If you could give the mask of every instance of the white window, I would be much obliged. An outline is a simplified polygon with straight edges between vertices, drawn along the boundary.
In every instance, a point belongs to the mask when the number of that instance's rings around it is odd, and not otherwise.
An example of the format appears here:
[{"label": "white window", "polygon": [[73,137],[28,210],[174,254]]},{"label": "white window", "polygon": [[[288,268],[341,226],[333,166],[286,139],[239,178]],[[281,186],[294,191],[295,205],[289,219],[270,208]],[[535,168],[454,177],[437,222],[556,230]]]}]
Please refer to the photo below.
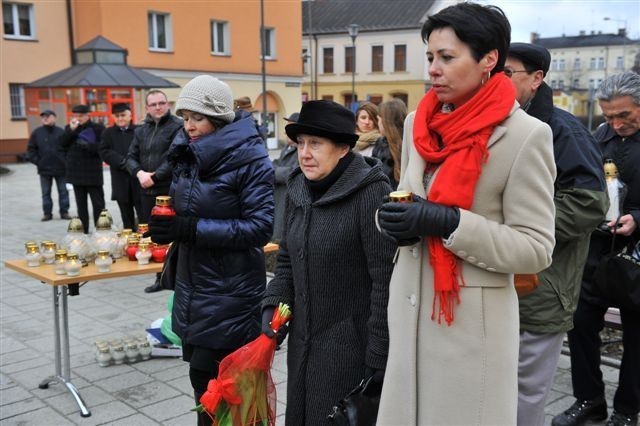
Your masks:
[{"label": "white window", "polygon": [[552,89],[556,89],[557,87],[557,82],[556,80],[552,80],[551,83],[551,87]]},{"label": "white window", "polygon": [[275,28],[264,28],[264,43],[265,41],[264,51],[265,59],[275,59],[276,55],[276,45]]},{"label": "white window", "polygon": [[558,89],[563,90],[564,90],[564,80],[559,80],[558,87]]},{"label": "white window", "polygon": [[622,56],[618,56],[616,59],[616,69],[623,70],[624,68],[624,61]]},{"label": "white window", "polygon": [[575,58],[574,63],[573,69],[576,70],[580,70],[581,68],[581,62],[580,58]]},{"label": "white window", "polygon": [[26,4],[4,3],[2,4],[3,14],[4,37],[14,39],[35,39],[35,30],[33,8],[33,4]]},{"label": "white window", "polygon": [[171,15],[169,14],[153,12],[148,12],[148,28],[149,50],[156,51],[172,51],[172,38],[171,19]]},{"label": "white window", "polygon": [[229,30],[229,23],[222,21],[211,21],[211,53],[214,55],[230,55]]},{"label": "white window", "polygon": [[576,89],[580,87],[579,82],[579,78],[577,78],[573,80],[573,88],[577,88]]},{"label": "white window", "polygon": [[555,60],[552,60],[551,65],[551,70],[556,70],[558,69],[557,60],[553,59]]},{"label": "white window", "polygon": [[597,61],[597,69],[604,69],[604,57],[599,57]]},{"label": "white window", "polygon": [[590,60],[590,67],[588,68],[592,69],[596,69],[596,59],[595,57],[591,57]]},{"label": "white window", "polygon": [[11,115],[13,119],[19,118],[17,119],[25,118],[25,108],[24,85],[22,84],[9,83]]},{"label": "white window", "polygon": [[565,59],[560,59],[559,64],[559,69],[560,71],[564,71],[565,69]]}]

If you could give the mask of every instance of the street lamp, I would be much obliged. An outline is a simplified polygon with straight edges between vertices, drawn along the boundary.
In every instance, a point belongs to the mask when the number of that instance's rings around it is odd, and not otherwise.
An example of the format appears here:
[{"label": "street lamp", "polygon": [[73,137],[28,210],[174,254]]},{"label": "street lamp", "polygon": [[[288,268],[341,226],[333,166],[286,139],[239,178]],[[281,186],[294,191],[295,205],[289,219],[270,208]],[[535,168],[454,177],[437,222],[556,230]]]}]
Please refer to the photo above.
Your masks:
[{"label": "street lamp", "polygon": [[626,61],[626,50],[627,28],[627,20],[623,19],[617,19],[609,17],[603,17],[604,22],[605,21],[612,21],[620,23],[624,24],[623,25],[623,32],[622,37],[623,35],[622,57],[622,71],[626,70],[625,69]]},{"label": "street lamp", "polygon": [[351,66],[352,70],[352,83],[351,98],[351,102],[350,109],[353,109],[353,105],[355,101],[355,78],[356,56],[356,52],[355,41],[358,35],[359,29],[359,24],[350,24],[348,28],[348,33],[352,40],[352,62]]}]

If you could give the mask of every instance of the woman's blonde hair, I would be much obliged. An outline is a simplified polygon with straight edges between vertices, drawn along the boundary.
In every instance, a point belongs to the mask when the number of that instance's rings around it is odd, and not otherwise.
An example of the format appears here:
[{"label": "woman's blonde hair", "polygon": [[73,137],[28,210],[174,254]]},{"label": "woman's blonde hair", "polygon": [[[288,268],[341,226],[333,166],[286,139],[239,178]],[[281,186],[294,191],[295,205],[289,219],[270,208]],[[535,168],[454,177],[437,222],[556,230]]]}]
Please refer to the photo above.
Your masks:
[{"label": "woman's blonde hair", "polygon": [[400,170],[401,162],[400,155],[403,135],[404,121],[407,115],[407,108],[404,102],[396,97],[379,105],[379,111],[382,121],[384,137],[386,137],[390,152],[394,162],[393,171],[394,178],[397,183],[400,179]]}]

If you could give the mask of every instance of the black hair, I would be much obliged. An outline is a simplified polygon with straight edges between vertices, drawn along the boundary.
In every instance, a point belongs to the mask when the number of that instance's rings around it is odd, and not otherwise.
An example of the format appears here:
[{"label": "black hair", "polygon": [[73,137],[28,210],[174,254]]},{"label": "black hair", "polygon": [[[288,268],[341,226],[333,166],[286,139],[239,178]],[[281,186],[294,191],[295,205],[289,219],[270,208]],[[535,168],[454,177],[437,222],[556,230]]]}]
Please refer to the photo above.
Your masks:
[{"label": "black hair", "polygon": [[435,14],[428,17],[421,30],[422,39],[426,43],[432,31],[448,27],[452,28],[458,38],[463,42],[468,45],[475,60],[479,62],[484,55],[494,49],[498,50],[498,59],[496,65],[491,72],[492,75],[503,70],[507,55],[510,42],[511,27],[507,18],[504,13],[499,7],[490,5],[486,6],[474,3],[459,3],[448,7]]},{"label": "black hair", "polygon": [[227,122],[217,117],[210,116],[206,115],[204,115],[209,122],[213,125],[216,131],[222,128],[228,124]]}]

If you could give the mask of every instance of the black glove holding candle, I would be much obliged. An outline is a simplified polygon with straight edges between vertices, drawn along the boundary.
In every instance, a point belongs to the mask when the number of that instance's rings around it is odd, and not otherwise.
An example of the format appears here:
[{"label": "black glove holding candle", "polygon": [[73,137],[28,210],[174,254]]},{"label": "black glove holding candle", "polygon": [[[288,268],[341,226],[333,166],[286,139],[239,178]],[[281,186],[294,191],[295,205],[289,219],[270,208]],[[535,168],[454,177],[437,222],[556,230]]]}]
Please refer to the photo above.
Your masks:
[{"label": "black glove holding candle", "polygon": [[378,211],[378,221],[383,234],[398,242],[414,240],[418,237],[433,236],[448,238],[459,225],[460,215],[458,208],[446,206],[428,201],[413,194],[413,202],[385,202]]},{"label": "black glove holding candle", "polygon": [[197,225],[198,220],[196,217],[168,216],[152,215],[149,220],[149,231],[143,235],[145,237],[150,236],[153,242],[160,244],[167,244],[174,241],[189,242],[195,242],[196,237]]}]

